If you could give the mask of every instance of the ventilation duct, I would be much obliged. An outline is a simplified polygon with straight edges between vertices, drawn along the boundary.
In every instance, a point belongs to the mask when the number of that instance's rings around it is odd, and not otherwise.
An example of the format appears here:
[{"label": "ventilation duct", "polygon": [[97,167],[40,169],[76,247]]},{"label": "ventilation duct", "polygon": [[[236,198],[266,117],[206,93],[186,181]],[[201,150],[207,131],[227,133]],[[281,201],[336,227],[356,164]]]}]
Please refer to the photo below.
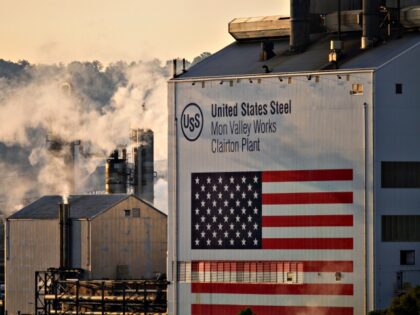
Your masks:
[{"label": "ventilation duct", "polygon": [[268,38],[273,38],[280,37],[289,36],[290,32],[290,18],[282,16],[265,16],[261,17],[236,18],[229,23],[228,28],[229,32],[237,41],[246,40]]},{"label": "ventilation duct", "polygon": [[60,203],[59,208],[59,214],[60,236],[60,268],[67,269],[71,268],[71,233],[70,210],[70,205],[65,203]]},{"label": "ventilation duct", "polygon": [[295,52],[300,52],[304,50],[310,41],[310,4],[310,0],[290,0],[290,27],[291,31],[290,36],[290,51]]},{"label": "ventilation duct", "polygon": [[363,0],[363,25],[361,43],[361,48],[364,49],[368,48],[374,44],[379,38],[379,33],[380,15],[379,17],[381,0]]}]

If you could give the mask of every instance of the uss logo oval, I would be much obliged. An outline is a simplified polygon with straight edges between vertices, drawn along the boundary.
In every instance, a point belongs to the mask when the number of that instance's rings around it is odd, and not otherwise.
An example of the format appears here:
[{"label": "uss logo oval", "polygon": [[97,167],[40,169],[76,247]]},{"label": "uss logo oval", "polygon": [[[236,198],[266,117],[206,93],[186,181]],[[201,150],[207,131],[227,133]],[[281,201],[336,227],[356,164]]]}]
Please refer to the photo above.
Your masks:
[{"label": "uss logo oval", "polygon": [[204,122],[204,118],[201,109],[198,105],[194,103],[189,103],[184,109],[181,116],[181,128],[184,136],[187,140],[192,141],[197,140],[200,136],[203,128]]}]

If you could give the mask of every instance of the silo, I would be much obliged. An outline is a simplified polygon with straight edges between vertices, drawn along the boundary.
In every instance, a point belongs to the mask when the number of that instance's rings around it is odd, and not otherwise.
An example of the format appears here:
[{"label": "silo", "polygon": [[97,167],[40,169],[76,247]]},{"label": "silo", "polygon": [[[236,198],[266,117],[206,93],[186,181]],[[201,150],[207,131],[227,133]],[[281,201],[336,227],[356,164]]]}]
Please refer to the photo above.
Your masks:
[{"label": "silo", "polygon": [[132,129],[130,139],[132,143],[134,156],[134,189],[135,193],[138,197],[151,203],[154,201],[154,192],[153,188],[154,184],[154,150],[153,137],[154,139],[153,131],[149,129]]}]

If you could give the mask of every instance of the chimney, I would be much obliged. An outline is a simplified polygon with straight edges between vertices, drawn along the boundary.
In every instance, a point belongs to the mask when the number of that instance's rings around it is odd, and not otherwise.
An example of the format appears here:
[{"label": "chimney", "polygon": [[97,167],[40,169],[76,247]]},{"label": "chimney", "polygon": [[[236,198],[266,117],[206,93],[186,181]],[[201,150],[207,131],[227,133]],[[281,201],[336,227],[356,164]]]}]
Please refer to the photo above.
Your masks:
[{"label": "chimney", "polygon": [[153,204],[154,200],[154,179],[155,175],[154,168],[154,135],[152,130],[138,129],[133,129],[131,133],[131,140],[134,147],[134,161],[135,165],[134,174],[135,195]]},{"label": "chimney", "polygon": [[361,42],[361,48],[366,49],[373,45],[377,41],[379,37],[379,31],[380,17],[379,15],[381,0],[363,0],[363,28]]},{"label": "chimney", "polygon": [[60,235],[60,268],[65,269],[71,268],[71,233],[70,210],[70,204],[62,202],[59,206],[59,213]]},{"label": "chimney", "polygon": [[290,51],[295,52],[302,52],[308,45],[310,41],[310,0],[291,0],[290,3]]}]

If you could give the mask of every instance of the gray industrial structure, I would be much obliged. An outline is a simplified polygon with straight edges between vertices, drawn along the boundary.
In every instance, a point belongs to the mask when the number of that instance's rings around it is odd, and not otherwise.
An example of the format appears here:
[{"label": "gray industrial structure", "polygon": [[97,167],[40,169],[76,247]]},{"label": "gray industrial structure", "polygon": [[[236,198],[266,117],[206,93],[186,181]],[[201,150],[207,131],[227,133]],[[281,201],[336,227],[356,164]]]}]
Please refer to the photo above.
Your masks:
[{"label": "gray industrial structure", "polygon": [[117,193],[125,193],[132,192],[137,196],[142,199],[153,204],[154,198],[154,181],[155,177],[154,164],[154,138],[152,130],[138,129],[132,129],[130,135],[130,142],[129,146],[130,150],[128,152],[126,147],[114,150],[107,160],[105,170],[106,192],[110,194]]},{"label": "gray industrial structure", "polygon": [[70,196],[68,205],[62,203],[62,196],[44,196],[6,219],[6,309],[9,314],[33,314],[35,309],[35,271],[45,271],[49,268],[74,269],[81,269],[81,279],[88,280],[115,279],[152,279],[155,273],[162,273],[166,272],[167,228],[167,216],[148,203],[132,195],[113,194],[115,195],[80,195]]},{"label": "gray industrial structure", "polygon": [[[168,302],[170,315],[235,315],[248,306],[257,314],[330,314],[363,315],[374,309],[383,309],[389,305],[393,297],[402,293],[410,286],[420,285],[420,126],[420,32],[420,1],[345,1],[291,0],[291,18],[278,16],[236,19],[230,23],[229,30],[236,41],[169,81],[169,205],[168,232],[173,241],[168,244],[168,264],[178,266],[168,270]],[[315,21],[311,13],[319,14],[321,25],[309,27]]]},{"label": "gray industrial structure", "polygon": [[154,172],[154,140],[153,131],[149,129],[148,130],[140,129],[135,129],[131,131],[130,139],[133,152],[135,167],[134,189],[137,196],[151,203],[154,201],[154,192],[153,188],[155,175]]}]

